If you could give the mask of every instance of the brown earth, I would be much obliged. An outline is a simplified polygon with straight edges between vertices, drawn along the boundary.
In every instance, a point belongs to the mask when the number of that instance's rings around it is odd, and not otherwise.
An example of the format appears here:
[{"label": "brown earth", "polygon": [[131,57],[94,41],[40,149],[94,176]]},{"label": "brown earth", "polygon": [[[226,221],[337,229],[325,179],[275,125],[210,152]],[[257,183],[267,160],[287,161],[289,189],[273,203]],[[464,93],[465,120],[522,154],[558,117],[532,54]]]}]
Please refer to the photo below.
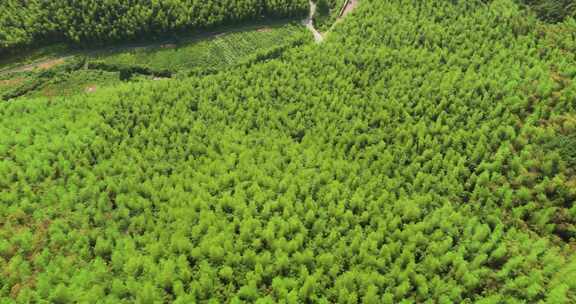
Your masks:
[{"label": "brown earth", "polygon": [[349,0],[340,17],[344,17],[345,16],[351,12],[356,8],[358,4],[358,0]]},{"label": "brown earth", "polygon": [[12,78],[14,79],[0,80],[0,87],[7,86],[15,86],[21,84],[24,80],[24,78]]},{"label": "brown earth", "polygon": [[[66,61],[62,58],[58,58],[58,59],[51,60],[43,62],[37,65],[35,68],[37,68],[41,70],[44,70],[49,69],[55,66],[63,64]],[[34,67],[33,68],[34,70]]]},{"label": "brown earth", "polygon": [[97,88],[96,85],[91,85],[87,87],[86,87],[85,91],[86,93],[90,93],[95,92]]}]

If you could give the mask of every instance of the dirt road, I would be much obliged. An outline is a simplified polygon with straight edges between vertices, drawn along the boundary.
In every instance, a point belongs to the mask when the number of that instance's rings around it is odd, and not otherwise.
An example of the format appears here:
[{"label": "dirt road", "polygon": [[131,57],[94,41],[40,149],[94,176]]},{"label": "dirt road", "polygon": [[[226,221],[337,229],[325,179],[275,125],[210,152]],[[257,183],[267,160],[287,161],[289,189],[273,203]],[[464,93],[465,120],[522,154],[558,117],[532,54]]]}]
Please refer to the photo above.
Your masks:
[{"label": "dirt road", "polygon": [[11,73],[31,71],[38,69],[39,70],[45,70],[64,63],[66,61],[74,57],[75,56],[64,56],[66,57],[53,58],[55,59],[42,60],[32,63],[17,67],[3,70],[0,70],[0,75]]},{"label": "dirt road", "polygon": [[358,6],[360,0],[350,0],[346,1],[340,12],[338,17],[336,21],[332,25],[328,31],[324,33],[319,32],[314,25],[314,17],[316,13],[316,9],[317,7],[316,3],[311,0],[309,0],[310,4],[310,10],[308,18],[302,21],[302,22],[308,29],[313,35],[316,43],[321,43],[324,39],[326,34],[327,34],[347,15],[351,12]]},{"label": "dirt road", "polygon": [[316,3],[311,0],[309,1],[310,5],[310,10],[309,15],[307,19],[303,20],[303,24],[311,31],[317,44],[322,42],[324,37],[323,36],[314,26],[314,20],[313,20],[316,13]]}]

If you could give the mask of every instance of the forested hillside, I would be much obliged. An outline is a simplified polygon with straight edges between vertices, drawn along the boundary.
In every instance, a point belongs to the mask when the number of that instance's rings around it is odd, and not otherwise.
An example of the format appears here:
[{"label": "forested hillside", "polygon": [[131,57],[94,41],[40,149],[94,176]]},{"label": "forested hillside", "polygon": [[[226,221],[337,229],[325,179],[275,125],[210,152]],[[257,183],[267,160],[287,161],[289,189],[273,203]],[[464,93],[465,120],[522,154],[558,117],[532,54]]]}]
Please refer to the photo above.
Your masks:
[{"label": "forested hillside", "polygon": [[288,51],[279,58],[202,77],[121,85],[89,96],[11,101],[0,104],[0,300],[6,303],[74,303],[576,303],[576,132],[576,23],[570,17],[556,24],[546,24],[512,0],[362,0],[357,9],[338,25],[321,44],[309,43]]},{"label": "forested hillside", "polygon": [[71,1],[17,0],[2,0],[0,4],[0,55],[14,48],[55,41],[66,41],[84,45],[93,45],[94,43],[115,42],[157,35],[172,31],[195,30],[208,28],[217,25],[226,24],[264,17],[286,17],[303,15],[307,12],[308,0],[164,0],[129,0],[111,1],[91,0]]},{"label": "forested hillside", "polygon": [[576,18],[576,1],[572,0],[521,0],[521,2],[527,5],[536,12],[538,16],[544,20],[552,22],[558,22],[570,17],[571,18]]}]

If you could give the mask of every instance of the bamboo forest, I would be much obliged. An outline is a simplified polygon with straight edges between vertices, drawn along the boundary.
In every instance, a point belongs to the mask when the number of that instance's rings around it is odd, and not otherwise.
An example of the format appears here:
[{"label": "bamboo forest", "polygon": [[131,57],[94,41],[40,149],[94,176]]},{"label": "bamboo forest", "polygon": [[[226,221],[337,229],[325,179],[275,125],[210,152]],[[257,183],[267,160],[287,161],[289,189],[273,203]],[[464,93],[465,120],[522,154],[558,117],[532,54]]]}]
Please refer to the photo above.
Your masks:
[{"label": "bamboo forest", "polygon": [[576,3],[569,0],[204,0],[81,0],[77,1],[5,0],[0,2],[0,303],[261,303],[368,303],[544,303],[549,304],[576,303]]}]

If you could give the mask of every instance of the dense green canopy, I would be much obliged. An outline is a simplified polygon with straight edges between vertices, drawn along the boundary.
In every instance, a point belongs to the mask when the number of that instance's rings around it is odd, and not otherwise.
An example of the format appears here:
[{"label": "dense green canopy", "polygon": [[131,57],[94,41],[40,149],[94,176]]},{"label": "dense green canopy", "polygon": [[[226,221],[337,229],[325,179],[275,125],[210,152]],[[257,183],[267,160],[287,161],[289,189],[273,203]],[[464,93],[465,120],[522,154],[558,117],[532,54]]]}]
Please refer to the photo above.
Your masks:
[{"label": "dense green canopy", "polygon": [[154,0],[80,0],[76,1],[16,0],[1,0],[0,5],[0,52],[5,48],[28,45],[48,41],[66,41],[84,44],[130,40],[135,38],[173,31],[198,29],[263,17],[287,17],[304,15],[308,10],[308,0]]},{"label": "dense green canopy", "polygon": [[576,257],[573,247],[576,230],[576,136],[576,63],[573,19],[551,27],[524,13],[513,0],[475,1],[428,0],[362,0],[357,10],[330,32],[324,43],[301,46],[274,60],[204,77],[124,85],[117,89],[69,98],[22,100],[0,104],[0,274],[0,298],[8,303],[19,302],[192,303],[572,303],[576,302]]}]

